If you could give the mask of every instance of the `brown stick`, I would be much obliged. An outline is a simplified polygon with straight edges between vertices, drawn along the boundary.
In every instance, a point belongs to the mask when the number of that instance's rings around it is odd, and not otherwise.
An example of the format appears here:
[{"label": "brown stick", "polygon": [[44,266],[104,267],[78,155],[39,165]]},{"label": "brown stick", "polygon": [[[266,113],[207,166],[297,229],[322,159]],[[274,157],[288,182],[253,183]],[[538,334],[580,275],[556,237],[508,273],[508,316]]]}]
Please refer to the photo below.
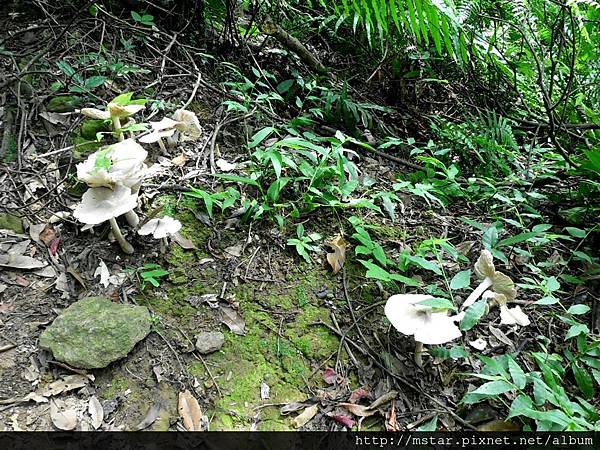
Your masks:
[{"label": "brown stick", "polygon": [[269,17],[267,17],[260,27],[262,32],[266,34],[274,37],[284,46],[295,53],[315,72],[321,75],[327,75],[329,71],[299,40],[289,34],[278,25]]}]

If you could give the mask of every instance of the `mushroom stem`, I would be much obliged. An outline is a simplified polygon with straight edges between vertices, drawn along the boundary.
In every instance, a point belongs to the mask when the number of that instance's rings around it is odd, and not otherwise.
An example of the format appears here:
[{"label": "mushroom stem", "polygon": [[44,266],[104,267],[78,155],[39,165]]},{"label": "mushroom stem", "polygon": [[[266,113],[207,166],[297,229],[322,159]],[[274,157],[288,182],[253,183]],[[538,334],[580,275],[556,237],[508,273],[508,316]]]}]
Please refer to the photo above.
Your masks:
[{"label": "mushroom stem", "polygon": [[123,251],[128,254],[133,254],[134,250],[132,245],[126,241],[122,234],[118,225],[114,217],[109,219],[109,222],[111,226],[113,234],[115,238],[118,242]]},{"label": "mushroom stem", "polygon": [[467,298],[461,307],[461,309],[465,309],[476,301],[488,288],[492,286],[493,282],[492,278],[488,277],[485,277],[480,284]]},{"label": "mushroom stem", "polygon": [[139,224],[140,220],[138,215],[132,210],[126,213],[125,212],[125,217],[128,223],[131,227],[137,227]]},{"label": "mushroom stem", "polygon": [[165,237],[161,239],[160,246],[160,253],[163,254],[165,253],[167,248],[168,248],[168,242],[166,237]]},{"label": "mushroom stem", "polygon": [[414,360],[418,367],[422,367],[423,365],[422,354],[423,356],[424,350],[423,343],[418,341],[416,341],[415,349]]},{"label": "mushroom stem", "polygon": [[168,152],[164,143],[161,137],[160,139],[159,137],[158,141],[157,141],[160,148],[164,155],[168,155]]},{"label": "mushroom stem", "polygon": [[119,130],[121,129],[121,125],[120,118],[117,116],[113,116],[112,119],[113,127],[113,131],[118,132],[118,136],[117,136],[119,141],[124,141],[124,137],[123,133]]}]

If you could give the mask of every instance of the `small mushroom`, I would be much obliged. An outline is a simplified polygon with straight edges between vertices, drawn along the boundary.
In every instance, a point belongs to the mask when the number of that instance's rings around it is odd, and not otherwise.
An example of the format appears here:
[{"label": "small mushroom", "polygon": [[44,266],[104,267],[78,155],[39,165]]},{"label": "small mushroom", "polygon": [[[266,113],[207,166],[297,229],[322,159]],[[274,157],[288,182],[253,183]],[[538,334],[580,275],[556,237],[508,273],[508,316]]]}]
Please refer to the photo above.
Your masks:
[{"label": "small mushroom", "polygon": [[500,308],[500,312],[501,324],[506,325],[512,325],[527,326],[531,323],[529,318],[522,310],[520,306],[516,306],[513,308],[509,308],[508,305],[509,299],[503,294],[488,291],[484,293],[483,297],[490,300],[491,305],[498,305]]},{"label": "small mushroom", "polygon": [[152,219],[145,224],[138,230],[138,234],[143,235],[147,235],[152,234],[155,239],[161,239],[161,252],[166,251],[167,241],[167,236],[171,236],[177,233],[182,228],[182,224],[179,221],[168,216],[164,216],[163,218],[157,219]]},{"label": "small mushroom", "polygon": [[80,112],[84,115],[91,118],[96,119],[106,120],[110,119],[112,122],[114,131],[118,132],[118,137],[119,141],[123,141],[124,139],[123,133],[119,131],[121,128],[121,119],[131,116],[144,109],[145,105],[139,105],[135,104],[129,105],[123,105],[111,102],[107,105],[107,109],[105,111],[94,108],[83,108]]},{"label": "small mushroom", "polygon": [[439,345],[459,338],[463,335],[455,322],[460,321],[460,316],[447,316],[447,310],[436,309],[419,303],[435,298],[429,295],[409,294],[391,296],[387,301],[385,307],[385,315],[397,331],[406,335],[413,335],[416,342],[415,351],[415,361],[418,366],[422,367],[423,344],[430,345]]},{"label": "small mushroom", "polygon": [[475,273],[481,282],[477,287],[467,298],[461,307],[462,310],[473,304],[476,300],[480,298],[486,290],[490,289],[497,293],[505,295],[508,300],[513,300],[516,295],[516,289],[512,280],[505,274],[496,271],[493,262],[493,255],[487,250],[483,250],[474,267]]},{"label": "small mushroom", "polygon": [[181,142],[188,141],[195,141],[199,139],[202,134],[203,130],[195,113],[191,111],[183,109],[179,109],[173,114],[173,119],[179,123],[175,126],[179,134],[179,139]]},{"label": "small mushroom", "polygon": [[76,208],[73,214],[80,222],[90,225],[96,225],[108,221],[111,226],[113,235],[125,253],[132,254],[134,250],[130,243],[126,241],[122,234],[116,221],[116,218],[134,209],[137,205],[137,195],[132,193],[130,188],[119,184],[114,189],[110,189],[105,187],[96,187],[88,189],[83,195],[80,203]]},{"label": "small mushroom", "polygon": [[150,122],[153,131],[147,135],[143,136],[139,140],[140,142],[149,144],[157,142],[163,153],[167,153],[167,150],[162,138],[169,138],[175,134],[176,130],[176,126],[182,124],[181,122],[178,122],[168,118],[164,118],[158,122]]}]

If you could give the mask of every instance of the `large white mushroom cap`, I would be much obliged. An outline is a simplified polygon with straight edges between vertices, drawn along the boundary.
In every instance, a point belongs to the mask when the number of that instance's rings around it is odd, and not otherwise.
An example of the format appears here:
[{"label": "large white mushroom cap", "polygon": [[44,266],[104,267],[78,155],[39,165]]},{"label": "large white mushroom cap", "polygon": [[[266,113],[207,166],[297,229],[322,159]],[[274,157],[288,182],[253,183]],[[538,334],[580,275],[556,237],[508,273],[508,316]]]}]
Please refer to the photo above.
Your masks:
[{"label": "large white mushroom cap", "polygon": [[179,123],[176,127],[180,134],[180,141],[193,141],[199,139],[203,130],[195,113],[191,111],[183,109],[179,109],[173,114],[173,119]]},{"label": "large white mushroom cap", "polygon": [[143,143],[154,143],[159,141],[160,139],[169,137],[173,135],[176,130],[176,126],[183,124],[169,118],[164,118],[158,122],[149,122],[153,130],[152,132],[140,138],[139,141]]},{"label": "large white mushroom cap", "polygon": [[424,344],[431,345],[442,344],[461,337],[462,333],[456,324],[457,316],[452,317],[447,315],[446,312],[435,312],[431,307],[418,304],[425,300],[433,299],[433,297],[428,295],[408,294],[403,295],[395,295],[389,298],[385,306],[385,315],[394,327],[403,334],[408,335],[413,335],[415,340]]},{"label": "large white mushroom cap", "polygon": [[107,120],[113,117],[123,118],[128,117],[144,109],[145,105],[121,105],[117,103],[109,103],[106,110],[101,110],[94,108],[82,108],[80,112],[84,115],[93,119]]},{"label": "large white mushroom cap", "polygon": [[[128,187],[131,187],[141,182],[147,170],[147,166],[143,163],[147,156],[147,151],[132,139],[128,139],[98,151],[89,156],[87,160],[77,165],[77,174],[79,179],[87,184],[91,187],[107,187],[111,188],[118,184],[122,184]],[[104,167],[98,159],[108,159],[109,167]]]},{"label": "large white mushroom cap", "polygon": [[83,223],[93,225],[102,223],[110,219],[115,218],[132,210],[137,206],[137,194],[132,194],[131,189],[122,185],[117,185],[113,190],[105,187],[97,187],[88,189],[83,195],[80,203],[76,208],[73,214],[76,219]]},{"label": "large white mushroom cap", "polygon": [[160,239],[177,233],[181,229],[182,225],[179,221],[168,216],[164,216],[163,218],[157,219],[152,219],[139,229],[138,234],[143,235],[147,235],[152,234],[155,239]]}]

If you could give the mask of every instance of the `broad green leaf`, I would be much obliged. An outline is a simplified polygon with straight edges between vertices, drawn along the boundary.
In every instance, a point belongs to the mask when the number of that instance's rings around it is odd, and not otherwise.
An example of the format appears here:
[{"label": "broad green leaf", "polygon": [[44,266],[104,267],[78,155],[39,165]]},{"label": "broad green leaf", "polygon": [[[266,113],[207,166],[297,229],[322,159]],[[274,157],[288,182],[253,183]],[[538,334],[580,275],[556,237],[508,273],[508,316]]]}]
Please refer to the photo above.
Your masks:
[{"label": "broad green leaf", "polygon": [[508,362],[508,369],[512,379],[515,385],[520,389],[524,389],[526,384],[526,376],[524,372],[520,367],[516,361],[511,357],[509,357]]},{"label": "broad green leaf", "polygon": [[450,283],[450,289],[455,290],[462,289],[466,288],[470,286],[471,270],[469,269],[464,271],[458,272],[452,279]]},{"label": "broad green leaf", "polygon": [[244,184],[249,185],[255,186],[260,188],[260,184],[256,181],[250,178],[229,174],[213,174],[213,176],[226,180],[226,181],[237,182]]},{"label": "broad green leaf", "polygon": [[523,394],[519,394],[513,401],[510,407],[509,412],[507,419],[508,419],[522,415],[528,417],[527,414],[533,410],[533,403],[530,397]]},{"label": "broad green leaf", "polygon": [[467,331],[473,328],[479,321],[485,312],[487,303],[486,300],[479,300],[470,306],[466,309],[464,318],[460,321],[459,328],[463,331]]},{"label": "broad green leaf", "polygon": [[431,307],[431,308],[443,310],[456,309],[454,305],[450,300],[443,298],[432,298],[418,302],[418,304]]},{"label": "broad green leaf", "polygon": [[251,140],[247,147],[251,149],[257,146],[261,143],[275,131],[275,127],[265,127],[253,135]]},{"label": "broad green leaf", "polygon": [[590,399],[594,398],[595,389],[594,389],[592,376],[590,374],[585,368],[575,364],[571,366],[577,384],[583,394],[585,398]]},{"label": "broad green leaf", "polygon": [[512,384],[502,380],[492,381],[485,383],[475,390],[470,393],[473,394],[483,395],[488,397],[492,397],[514,390],[515,388]]},{"label": "broad green leaf", "polygon": [[522,233],[512,237],[501,240],[497,243],[497,247],[500,247],[514,245],[528,240],[532,238],[537,237],[539,233],[535,232],[525,232],[527,233]]},{"label": "broad green leaf", "polygon": [[566,311],[570,314],[575,315],[580,315],[585,314],[590,311],[590,307],[586,305],[580,304],[576,304],[578,305],[573,305]]},{"label": "broad green leaf", "polygon": [[425,423],[419,427],[416,431],[428,432],[432,432],[436,431],[437,425],[437,417],[436,415],[433,419]]}]

